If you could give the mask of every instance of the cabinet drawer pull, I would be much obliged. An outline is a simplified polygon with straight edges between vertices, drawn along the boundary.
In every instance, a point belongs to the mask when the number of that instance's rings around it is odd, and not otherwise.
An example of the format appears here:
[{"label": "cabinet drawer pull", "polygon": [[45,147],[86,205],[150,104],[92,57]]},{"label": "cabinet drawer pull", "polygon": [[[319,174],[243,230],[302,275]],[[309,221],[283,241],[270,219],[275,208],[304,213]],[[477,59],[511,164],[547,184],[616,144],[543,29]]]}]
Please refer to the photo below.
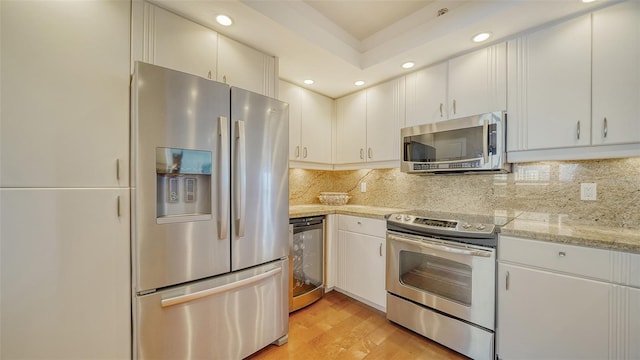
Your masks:
[{"label": "cabinet drawer pull", "polygon": [[117,216],[118,218],[121,217],[121,205],[120,196],[117,196]]},{"label": "cabinet drawer pull", "polygon": [[559,257],[565,257],[566,255],[566,253],[562,251],[561,250],[558,254]]},{"label": "cabinet drawer pull", "polygon": [[372,148],[368,148],[368,158],[371,159],[372,159]]},{"label": "cabinet drawer pull", "polygon": [[208,72],[208,79],[210,79],[211,81],[212,77],[212,73],[210,69]]},{"label": "cabinet drawer pull", "polygon": [[362,147],[360,150],[360,159],[363,159],[364,161],[364,150]]},{"label": "cabinet drawer pull", "polygon": [[443,103],[440,103],[439,109],[440,111],[440,117],[443,117]]},{"label": "cabinet drawer pull", "polygon": [[604,117],[603,135],[604,138],[606,138],[608,133],[608,122],[606,117]]},{"label": "cabinet drawer pull", "polygon": [[307,147],[304,147],[303,150],[303,158],[305,158],[306,160],[307,156]]},{"label": "cabinet drawer pull", "polygon": [[454,98],[453,103],[453,112],[455,116],[456,113],[456,101]]},{"label": "cabinet drawer pull", "polygon": [[382,243],[380,243],[379,246],[379,254],[381,258],[383,256],[382,251]]},{"label": "cabinet drawer pull", "polygon": [[300,146],[296,146],[295,155],[296,158],[299,158],[300,154]]},{"label": "cabinet drawer pull", "polygon": [[577,121],[577,140],[580,140],[580,121]]},{"label": "cabinet drawer pull", "polygon": [[116,180],[120,181],[120,162],[119,158],[117,159],[116,160]]}]

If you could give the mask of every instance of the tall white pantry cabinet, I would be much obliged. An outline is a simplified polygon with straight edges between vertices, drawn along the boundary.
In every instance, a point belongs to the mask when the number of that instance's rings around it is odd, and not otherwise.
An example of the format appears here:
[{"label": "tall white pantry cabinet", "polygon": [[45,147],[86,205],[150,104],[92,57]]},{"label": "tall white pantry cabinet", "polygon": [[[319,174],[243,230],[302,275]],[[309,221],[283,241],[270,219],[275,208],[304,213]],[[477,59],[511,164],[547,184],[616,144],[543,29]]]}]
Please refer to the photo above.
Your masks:
[{"label": "tall white pantry cabinet", "polygon": [[1,28],[0,207],[0,358],[126,359],[131,357],[130,303],[129,144],[130,3],[126,1],[59,2],[55,1],[0,1]]}]

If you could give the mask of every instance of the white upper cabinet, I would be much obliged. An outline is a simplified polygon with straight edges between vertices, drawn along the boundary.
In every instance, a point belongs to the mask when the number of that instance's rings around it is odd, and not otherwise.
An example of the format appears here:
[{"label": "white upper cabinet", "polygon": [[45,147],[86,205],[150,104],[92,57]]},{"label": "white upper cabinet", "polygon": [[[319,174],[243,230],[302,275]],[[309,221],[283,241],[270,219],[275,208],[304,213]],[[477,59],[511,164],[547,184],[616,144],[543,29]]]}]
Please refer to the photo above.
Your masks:
[{"label": "white upper cabinet", "polygon": [[337,122],[336,163],[356,163],[365,161],[366,137],[366,116],[367,104],[366,89],[356,93],[340,98],[336,102]]},{"label": "white upper cabinet", "polygon": [[337,112],[337,139],[336,144],[337,164],[362,163],[377,163],[390,167],[399,160],[399,134],[400,124],[404,123],[404,78],[399,78],[344,97],[337,100],[336,108]]},{"label": "white upper cabinet", "polygon": [[128,187],[129,151],[130,14],[130,3],[126,1],[1,1],[2,40],[0,53],[2,106],[0,112],[0,187]]},{"label": "white upper cabinet", "polygon": [[332,122],[333,100],[327,97],[305,89],[284,81],[280,81],[279,96],[281,100],[289,104],[289,160],[295,162],[296,167],[306,167],[303,165],[296,162],[312,163],[331,165],[332,142]]},{"label": "white upper cabinet", "polygon": [[500,43],[449,60],[448,99],[447,111],[449,118],[457,118],[497,111],[502,111],[506,109],[506,94],[507,90],[506,81],[506,43]]},{"label": "white upper cabinet", "polygon": [[448,63],[444,62],[406,75],[405,80],[406,112],[406,117],[404,127],[426,124],[448,119],[447,108],[447,77]]},{"label": "white upper cabinet", "polygon": [[218,36],[216,32],[203,26],[156,6],[145,3],[144,7],[146,22],[145,42],[143,60],[150,63],[177,70],[215,80],[218,43]]},{"label": "white upper cabinet", "polygon": [[593,13],[593,97],[592,101],[593,121],[592,144],[596,145],[605,144],[616,144],[640,142],[640,1],[628,1]]},{"label": "white upper cabinet", "polygon": [[399,78],[367,89],[366,94],[366,126],[367,142],[365,158],[367,162],[394,161],[399,161],[399,152],[400,124],[404,123],[405,108],[404,93],[405,87],[404,78]]},{"label": "white upper cabinet", "polygon": [[272,97],[276,95],[275,91],[276,71],[276,61],[274,57],[266,55],[256,50],[236,41],[221,35],[218,35],[218,56],[217,81],[248,90],[264,95]]}]

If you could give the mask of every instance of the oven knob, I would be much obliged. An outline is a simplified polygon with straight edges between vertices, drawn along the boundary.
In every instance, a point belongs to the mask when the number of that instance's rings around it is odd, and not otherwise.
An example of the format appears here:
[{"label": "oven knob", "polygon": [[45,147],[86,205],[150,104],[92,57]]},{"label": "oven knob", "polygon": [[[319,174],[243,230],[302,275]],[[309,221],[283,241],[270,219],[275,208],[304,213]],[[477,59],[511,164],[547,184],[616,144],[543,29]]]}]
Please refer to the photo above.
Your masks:
[{"label": "oven knob", "polygon": [[472,227],[472,225],[468,223],[465,223],[461,226],[465,229],[468,229]]},{"label": "oven knob", "polygon": [[486,228],[487,227],[483,224],[478,224],[477,226],[476,224],[476,229],[479,230],[485,230]]},{"label": "oven knob", "polygon": [[407,221],[411,220],[411,217],[408,215],[407,214],[404,218],[405,221]]},{"label": "oven knob", "polygon": [[400,215],[398,215],[394,218],[397,220],[401,220],[402,218],[402,216]]}]

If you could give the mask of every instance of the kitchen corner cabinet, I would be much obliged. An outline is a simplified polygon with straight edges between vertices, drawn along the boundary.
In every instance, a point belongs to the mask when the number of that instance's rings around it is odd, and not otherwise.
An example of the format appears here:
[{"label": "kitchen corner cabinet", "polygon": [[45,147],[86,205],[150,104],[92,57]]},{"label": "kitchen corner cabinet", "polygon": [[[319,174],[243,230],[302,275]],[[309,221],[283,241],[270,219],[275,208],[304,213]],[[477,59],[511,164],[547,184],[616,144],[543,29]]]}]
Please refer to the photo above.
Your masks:
[{"label": "kitchen corner cabinet", "polygon": [[640,347],[637,342],[640,335],[640,288],[637,280],[640,276],[640,255],[511,237],[501,235],[499,244],[498,279],[497,354],[500,359],[547,358],[572,359],[640,359]]},{"label": "kitchen corner cabinet", "polygon": [[212,30],[159,7],[144,2],[145,31],[144,36],[143,59],[146,62],[211,79],[216,79],[216,66],[218,46],[218,34]]},{"label": "kitchen corner cabinet", "polygon": [[0,324],[0,359],[129,359],[131,354],[130,242],[129,189],[0,189],[0,312],[2,316]]},{"label": "kitchen corner cabinet", "polygon": [[593,47],[592,112],[592,131],[591,144],[596,145],[601,145],[631,143],[640,143],[640,1],[628,1],[597,11],[593,13]]},{"label": "kitchen corner cabinet", "polygon": [[[391,166],[399,161],[399,138],[400,124],[404,123],[404,89],[404,78],[399,78],[358,92],[336,100],[337,121],[336,164],[353,164],[366,163],[369,167],[373,162]],[[343,168],[341,165],[336,168]]]},{"label": "kitchen corner cabinet", "polygon": [[276,59],[272,56],[267,55],[236,41],[221,35],[218,35],[218,64],[217,81],[248,90],[267,96],[272,97],[277,96],[275,91],[277,78]]},{"label": "kitchen corner cabinet", "polygon": [[289,151],[290,167],[305,167],[309,164],[316,164],[309,166],[314,167],[325,165],[329,170],[332,166],[331,160],[332,146],[332,123],[333,103],[332,99],[281,80],[279,84],[279,99],[289,104]]},{"label": "kitchen corner cabinet", "polygon": [[382,220],[345,215],[338,215],[338,235],[337,252],[338,256],[337,267],[337,282],[336,287],[351,296],[381,310],[386,311],[385,269],[386,259],[386,222]]},{"label": "kitchen corner cabinet", "polygon": [[0,61],[2,104],[0,113],[0,187],[127,187],[129,182],[129,107],[130,59],[130,3],[126,1],[1,1],[2,39]]}]

